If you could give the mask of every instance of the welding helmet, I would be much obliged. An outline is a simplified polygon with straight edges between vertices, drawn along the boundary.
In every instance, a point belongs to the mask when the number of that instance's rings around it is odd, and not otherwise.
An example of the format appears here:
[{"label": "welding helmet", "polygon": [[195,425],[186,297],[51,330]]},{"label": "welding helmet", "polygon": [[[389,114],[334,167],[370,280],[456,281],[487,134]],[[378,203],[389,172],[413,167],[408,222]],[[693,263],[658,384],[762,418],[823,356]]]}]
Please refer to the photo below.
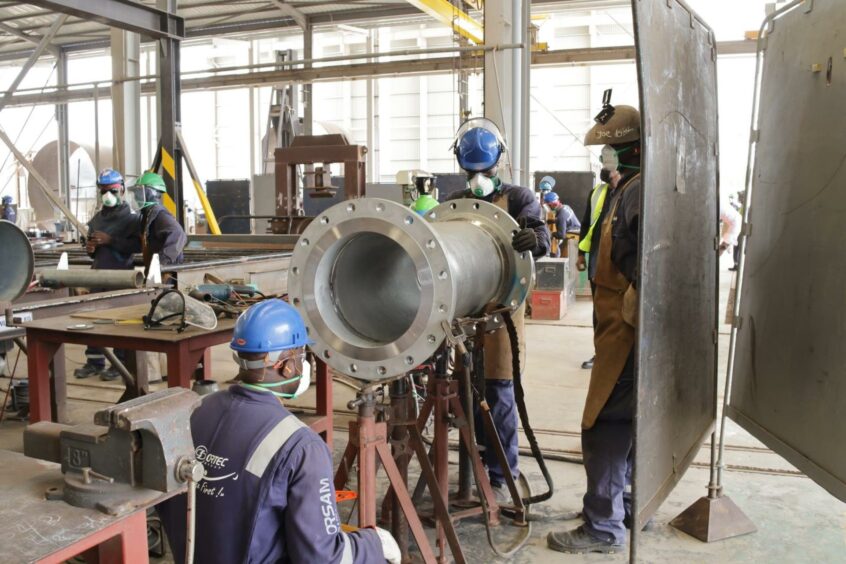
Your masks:
[{"label": "welding helmet", "polygon": [[640,140],[640,130],[641,124],[640,113],[636,108],[626,105],[611,106],[611,88],[604,92],[602,109],[594,118],[595,125],[587,132],[584,142],[585,146],[594,145],[617,145],[629,143]]},{"label": "welding helmet", "polygon": [[474,118],[465,122],[458,130],[452,148],[460,168],[469,172],[485,172],[496,166],[506,149],[504,140],[497,126],[490,120],[486,118]]}]

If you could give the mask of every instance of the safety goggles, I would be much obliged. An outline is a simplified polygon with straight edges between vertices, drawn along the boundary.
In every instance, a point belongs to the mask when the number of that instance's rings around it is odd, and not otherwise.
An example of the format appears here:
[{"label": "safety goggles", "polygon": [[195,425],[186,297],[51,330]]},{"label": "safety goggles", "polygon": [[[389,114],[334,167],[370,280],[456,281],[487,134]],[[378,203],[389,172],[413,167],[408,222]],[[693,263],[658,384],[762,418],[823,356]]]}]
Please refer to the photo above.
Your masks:
[{"label": "safety goggles", "polygon": [[287,360],[298,360],[302,363],[305,359],[305,352],[297,349],[286,349],[284,350],[268,352],[264,358],[252,360],[242,358],[237,353],[233,353],[233,358],[238,365],[242,368],[250,370],[265,368],[279,369]]}]

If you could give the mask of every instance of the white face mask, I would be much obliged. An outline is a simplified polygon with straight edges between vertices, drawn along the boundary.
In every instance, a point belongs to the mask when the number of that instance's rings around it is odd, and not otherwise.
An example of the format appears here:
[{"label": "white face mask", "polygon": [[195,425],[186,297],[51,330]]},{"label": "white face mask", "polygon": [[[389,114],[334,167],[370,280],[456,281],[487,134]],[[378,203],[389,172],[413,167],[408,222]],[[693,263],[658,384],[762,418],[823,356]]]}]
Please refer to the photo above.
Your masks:
[{"label": "white face mask", "polygon": [[604,145],[601,151],[600,160],[602,164],[602,170],[615,171],[619,169],[619,158],[618,153],[611,145]]},{"label": "white face mask", "polygon": [[494,192],[495,187],[493,179],[481,173],[476,173],[468,182],[468,187],[476,197],[485,198]]},{"label": "white face mask", "polygon": [[117,205],[119,201],[117,197],[110,192],[106,192],[101,195],[101,201],[104,206],[109,208],[113,207]]},{"label": "white face mask", "polygon": [[298,386],[296,390],[292,395],[292,399],[298,397],[307,391],[310,385],[311,381],[311,367],[309,362],[304,360],[302,368],[302,375],[299,381]]}]

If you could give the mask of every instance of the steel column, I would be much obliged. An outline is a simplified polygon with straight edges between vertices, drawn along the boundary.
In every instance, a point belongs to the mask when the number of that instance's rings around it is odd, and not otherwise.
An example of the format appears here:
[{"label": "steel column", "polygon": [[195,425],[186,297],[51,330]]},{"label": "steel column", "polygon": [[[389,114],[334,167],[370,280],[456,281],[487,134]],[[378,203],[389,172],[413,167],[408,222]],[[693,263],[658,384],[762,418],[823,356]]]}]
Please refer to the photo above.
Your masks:
[{"label": "steel column", "polygon": [[[182,177],[182,153],[177,140],[176,127],[181,121],[180,41],[171,37],[164,37],[158,41],[158,67],[160,79],[157,97],[162,166],[168,194],[175,204],[175,216],[180,225],[185,226],[184,207],[184,195]],[[176,11],[176,0],[158,0],[158,6],[172,13]]]},{"label": "steel column", "polygon": [[[71,197],[69,175],[69,143],[68,108],[67,103],[57,103],[55,110],[55,114],[57,125],[59,181],[60,194],[64,194],[66,204],[70,209],[71,203]],[[66,87],[68,79],[68,72],[67,55],[63,50],[57,49],[57,82],[59,87]]]},{"label": "steel column", "polygon": [[111,86],[114,133],[113,161],[114,167],[126,176],[139,176],[144,168],[141,163],[140,136],[140,82],[132,79],[140,75],[140,36],[136,33],[112,28],[111,33],[112,76],[115,81]]},{"label": "steel column", "polygon": [[[313,135],[313,116],[312,93],[313,87],[311,83],[304,83],[302,87],[304,115],[303,118],[303,135]],[[306,25],[303,30],[303,58],[308,61],[313,58],[313,25],[310,20],[307,20]],[[307,63],[303,66],[307,69],[311,68],[311,63]]]}]

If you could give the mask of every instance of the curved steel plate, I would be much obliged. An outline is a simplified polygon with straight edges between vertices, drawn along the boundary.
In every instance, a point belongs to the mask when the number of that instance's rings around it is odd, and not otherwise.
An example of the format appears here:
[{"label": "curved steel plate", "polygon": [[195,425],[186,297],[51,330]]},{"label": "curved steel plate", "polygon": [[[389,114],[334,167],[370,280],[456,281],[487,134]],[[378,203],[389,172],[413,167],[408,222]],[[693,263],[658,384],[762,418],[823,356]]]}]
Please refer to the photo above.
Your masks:
[{"label": "curved steel plate", "polygon": [[846,502],[846,427],[841,420],[846,408],[846,378],[842,375],[846,361],[846,316],[842,300],[846,266],[846,230],[842,227],[846,203],[846,118],[843,111],[846,98],[846,39],[846,4],[840,0],[814,0],[778,13],[766,37],[761,62],[761,79],[753,180],[750,194],[749,229],[740,290],[740,329],[735,331],[736,349],[729,416],[840,499]]},{"label": "curved steel plate", "polygon": [[711,29],[679,0],[633,2],[642,112],[643,144],[640,282],[640,323],[638,335],[635,425],[634,509],[636,517],[632,547],[635,551],[636,532],[654,513],[680,479],[713,426],[716,410],[717,253],[715,249],[718,221],[718,196],[716,46]]},{"label": "curved steel plate", "polygon": [[0,302],[9,302],[13,301],[25,293],[33,277],[34,271],[34,258],[31,245],[25,233],[16,224],[0,219],[0,246],[3,250],[3,267],[0,273]]}]

